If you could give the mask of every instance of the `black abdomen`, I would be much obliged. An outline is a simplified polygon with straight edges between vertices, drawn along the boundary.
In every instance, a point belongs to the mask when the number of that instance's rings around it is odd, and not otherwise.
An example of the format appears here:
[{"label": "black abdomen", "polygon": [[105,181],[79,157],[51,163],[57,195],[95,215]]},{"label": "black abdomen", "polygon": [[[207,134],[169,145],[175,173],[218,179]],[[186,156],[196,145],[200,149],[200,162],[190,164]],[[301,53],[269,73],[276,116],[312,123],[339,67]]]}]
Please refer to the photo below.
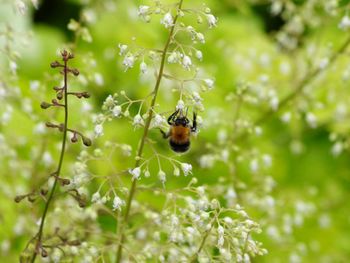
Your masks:
[{"label": "black abdomen", "polygon": [[169,143],[172,150],[176,152],[186,152],[190,147],[190,141],[188,141],[180,143],[175,142],[171,140],[170,139]]}]

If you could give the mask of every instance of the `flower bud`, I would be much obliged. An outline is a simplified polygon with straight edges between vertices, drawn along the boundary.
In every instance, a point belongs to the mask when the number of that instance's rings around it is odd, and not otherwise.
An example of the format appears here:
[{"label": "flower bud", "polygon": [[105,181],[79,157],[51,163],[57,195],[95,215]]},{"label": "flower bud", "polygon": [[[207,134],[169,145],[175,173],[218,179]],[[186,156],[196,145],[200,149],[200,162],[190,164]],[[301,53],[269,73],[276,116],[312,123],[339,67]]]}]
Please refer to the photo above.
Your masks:
[{"label": "flower bud", "polygon": [[84,145],[87,146],[91,146],[92,143],[90,139],[84,136],[82,136],[82,140]]},{"label": "flower bud", "polygon": [[51,68],[54,68],[62,66],[58,61],[55,61],[50,64]]},{"label": "flower bud", "polygon": [[52,106],[52,104],[46,102],[42,102],[40,105],[40,106],[42,109],[46,109]]}]

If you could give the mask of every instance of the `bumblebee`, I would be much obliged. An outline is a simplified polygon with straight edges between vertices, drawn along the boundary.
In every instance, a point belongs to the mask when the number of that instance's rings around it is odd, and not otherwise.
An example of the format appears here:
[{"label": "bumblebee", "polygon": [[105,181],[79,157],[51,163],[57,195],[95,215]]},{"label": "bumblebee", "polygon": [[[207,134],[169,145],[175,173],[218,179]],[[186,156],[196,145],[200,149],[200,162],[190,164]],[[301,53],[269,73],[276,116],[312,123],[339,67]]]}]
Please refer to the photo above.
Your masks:
[{"label": "bumblebee", "polygon": [[185,115],[184,117],[183,111],[178,109],[174,113],[170,115],[167,121],[170,126],[170,130],[166,133],[161,130],[164,139],[169,139],[169,144],[172,150],[176,152],[181,153],[188,151],[190,147],[190,137],[191,133],[193,133],[197,131],[196,113],[194,111],[193,115],[192,126],[189,120]]}]

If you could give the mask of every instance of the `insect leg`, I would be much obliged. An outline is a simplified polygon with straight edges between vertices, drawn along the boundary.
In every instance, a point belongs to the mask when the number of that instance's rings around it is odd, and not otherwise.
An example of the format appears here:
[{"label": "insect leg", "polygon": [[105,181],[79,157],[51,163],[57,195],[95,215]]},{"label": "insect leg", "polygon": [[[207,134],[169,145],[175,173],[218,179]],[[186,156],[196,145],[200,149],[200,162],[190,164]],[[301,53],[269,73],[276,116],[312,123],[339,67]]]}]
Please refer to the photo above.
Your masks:
[{"label": "insect leg", "polygon": [[167,132],[167,133],[160,129],[160,131],[162,134],[164,139],[165,139],[169,138],[170,134],[170,132]]},{"label": "insect leg", "polygon": [[191,129],[191,132],[196,132],[197,130],[197,123],[196,118],[197,116],[195,112],[193,112],[193,121]]},{"label": "insect leg", "polygon": [[167,121],[169,125],[172,125],[172,123],[174,120],[179,111],[180,110],[176,110],[173,114],[170,115]]}]

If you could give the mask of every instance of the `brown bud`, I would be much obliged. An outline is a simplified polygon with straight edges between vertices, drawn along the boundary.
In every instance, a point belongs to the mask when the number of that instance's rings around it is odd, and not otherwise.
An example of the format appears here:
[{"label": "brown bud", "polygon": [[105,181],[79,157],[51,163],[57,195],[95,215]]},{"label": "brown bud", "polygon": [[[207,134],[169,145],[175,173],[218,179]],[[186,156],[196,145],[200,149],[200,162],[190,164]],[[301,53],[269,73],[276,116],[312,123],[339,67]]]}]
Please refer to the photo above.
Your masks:
[{"label": "brown bud", "polygon": [[58,126],[50,122],[47,122],[45,123],[46,127],[51,128],[55,128]]},{"label": "brown bud", "polygon": [[48,191],[48,190],[43,188],[41,189],[40,190],[40,194],[44,196],[47,195]]},{"label": "brown bud", "polygon": [[59,91],[59,93],[58,91],[56,95],[57,99],[61,100],[63,97],[62,91]]},{"label": "brown bud", "polygon": [[36,198],[37,197],[33,194],[31,194],[27,196],[27,200],[32,203],[35,202]]},{"label": "brown bud", "polygon": [[80,75],[79,74],[79,70],[77,69],[71,69],[71,72],[76,76]]},{"label": "brown bud", "polygon": [[41,248],[41,256],[45,258],[45,257],[49,256],[48,255],[47,251],[43,248]]},{"label": "brown bud", "polygon": [[17,203],[21,202],[26,196],[27,195],[19,195],[15,197],[14,201]]},{"label": "brown bud", "polygon": [[74,133],[71,139],[72,144],[73,143],[76,143],[78,141],[77,134],[78,133]]},{"label": "brown bud", "polygon": [[42,109],[46,109],[52,106],[52,104],[46,102],[42,102],[40,105],[40,106]]},{"label": "brown bud", "polygon": [[51,68],[54,68],[62,66],[58,61],[55,61],[50,64]]},{"label": "brown bud", "polygon": [[91,146],[92,142],[91,139],[88,138],[84,136],[82,136],[82,140],[84,145],[88,147]]},{"label": "brown bud", "polygon": [[84,98],[89,98],[90,96],[91,95],[87,92],[83,92],[81,93]]},{"label": "brown bud", "polygon": [[61,178],[63,179],[61,179],[61,183],[64,187],[64,185],[69,185],[70,184],[70,180],[68,179]]},{"label": "brown bud", "polygon": [[74,58],[74,54],[70,53],[69,54],[69,59],[73,59]]}]

